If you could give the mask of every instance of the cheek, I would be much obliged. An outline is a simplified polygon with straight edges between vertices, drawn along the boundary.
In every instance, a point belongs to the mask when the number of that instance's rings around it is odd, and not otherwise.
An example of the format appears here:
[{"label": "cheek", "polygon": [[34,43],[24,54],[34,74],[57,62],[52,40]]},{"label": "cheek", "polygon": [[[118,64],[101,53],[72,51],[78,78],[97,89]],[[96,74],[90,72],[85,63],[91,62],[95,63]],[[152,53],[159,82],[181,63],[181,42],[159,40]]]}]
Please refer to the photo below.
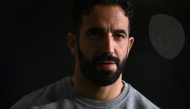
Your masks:
[{"label": "cheek", "polygon": [[91,44],[86,42],[84,43],[81,42],[80,45],[80,49],[82,53],[85,57],[87,59],[90,61],[96,56],[96,50],[97,52],[96,47],[97,46],[95,46]]},{"label": "cheek", "polygon": [[128,49],[127,44],[128,43],[124,43],[122,44],[118,44],[117,48],[116,49],[116,53],[120,59],[121,60],[122,60],[126,57]]}]

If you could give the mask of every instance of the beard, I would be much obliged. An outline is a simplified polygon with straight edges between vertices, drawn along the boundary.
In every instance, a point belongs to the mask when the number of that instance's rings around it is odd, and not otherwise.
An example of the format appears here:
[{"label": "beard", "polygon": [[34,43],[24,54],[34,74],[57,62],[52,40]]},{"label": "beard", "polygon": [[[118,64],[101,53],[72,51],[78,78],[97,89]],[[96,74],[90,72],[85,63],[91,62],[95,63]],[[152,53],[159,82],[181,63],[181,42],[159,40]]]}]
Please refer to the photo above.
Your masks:
[{"label": "beard", "polygon": [[[120,59],[109,54],[107,54],[105,53],[100,56],[95,57],[91,60],[93,61],[88,60],[83,54],[80,49],[80,47],[78,47],[78,54],[79,58],[80,66],[81,71],[88,80],[93,84],[97,86],[107,86],[112,84],[116,82],[120,76],[125,66],[126,61],[127,57],[127,54],[126,56],[122,61],[118,60]],[[98,64],[99,61],[110,61],[115,62],[115,63],[117,67],[116,71],[107,70],[103,70],[97,71],[96,68]]]}]

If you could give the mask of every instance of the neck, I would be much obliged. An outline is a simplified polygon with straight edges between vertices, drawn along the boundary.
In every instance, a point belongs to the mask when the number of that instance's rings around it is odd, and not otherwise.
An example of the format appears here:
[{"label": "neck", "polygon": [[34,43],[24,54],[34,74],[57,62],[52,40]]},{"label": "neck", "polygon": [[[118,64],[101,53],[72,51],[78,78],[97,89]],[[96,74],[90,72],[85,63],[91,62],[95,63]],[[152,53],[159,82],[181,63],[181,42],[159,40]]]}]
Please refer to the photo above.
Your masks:
[{"label": "neck", "polygon": [[100,101],[105,101],[110,100],[117,97],[121,92],[123,88],[122,77],[122,73],[116,82],[108,86],[101,86],[103,87],[97,86],[93,84],[85,77],[84,76],[80,69],[79,64],[77,66],[77,61],[76,63],[74,76],[72,78],[72,83],[75,90],[85,97],[93,100]]}]

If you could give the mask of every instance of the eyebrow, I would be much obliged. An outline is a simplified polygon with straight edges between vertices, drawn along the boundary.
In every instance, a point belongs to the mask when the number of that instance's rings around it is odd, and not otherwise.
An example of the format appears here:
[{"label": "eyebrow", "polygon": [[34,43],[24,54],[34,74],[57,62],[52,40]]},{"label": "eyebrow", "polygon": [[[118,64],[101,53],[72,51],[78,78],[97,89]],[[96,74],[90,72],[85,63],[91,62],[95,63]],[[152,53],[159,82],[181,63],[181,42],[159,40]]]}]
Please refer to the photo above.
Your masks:
[{"label": "eyebrow", "polygon": [[[89,32],[95,31],[104,32],[104,29],[97,27],[92,27],[88,29],[85,33],[86,34],[91,33]],[[127,36],[127,32],[125,30],[121,29],[116,29],[112,32],[115,33],[121,33]]]},{"label": "eyebrow", "polygon": [[127,36],[127,34],[125,30],[121,29],[118,29],[114,30],[114,33],[121,33]]}]

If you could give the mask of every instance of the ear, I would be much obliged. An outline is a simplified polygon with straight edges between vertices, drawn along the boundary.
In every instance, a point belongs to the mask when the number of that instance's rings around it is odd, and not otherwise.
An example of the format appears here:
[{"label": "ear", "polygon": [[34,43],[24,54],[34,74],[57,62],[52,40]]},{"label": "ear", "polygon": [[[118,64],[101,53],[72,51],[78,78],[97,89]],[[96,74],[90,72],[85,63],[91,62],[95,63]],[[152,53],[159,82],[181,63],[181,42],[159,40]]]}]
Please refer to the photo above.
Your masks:
[{"label": "ear", "polygon": [[75,35],[71,33],[68,33],[67,36],[67,43],[69,47],[71,52],[73,55],[77,55],[78,54],[77,45],[77,40]]},{"label": "ear", "polygon": [[127,47],[128,51],[128,55],[130,51],[130,50],[132,47],[134,42],[134,38],[133,37],[129,37],[128,42],[128,49]]}]

